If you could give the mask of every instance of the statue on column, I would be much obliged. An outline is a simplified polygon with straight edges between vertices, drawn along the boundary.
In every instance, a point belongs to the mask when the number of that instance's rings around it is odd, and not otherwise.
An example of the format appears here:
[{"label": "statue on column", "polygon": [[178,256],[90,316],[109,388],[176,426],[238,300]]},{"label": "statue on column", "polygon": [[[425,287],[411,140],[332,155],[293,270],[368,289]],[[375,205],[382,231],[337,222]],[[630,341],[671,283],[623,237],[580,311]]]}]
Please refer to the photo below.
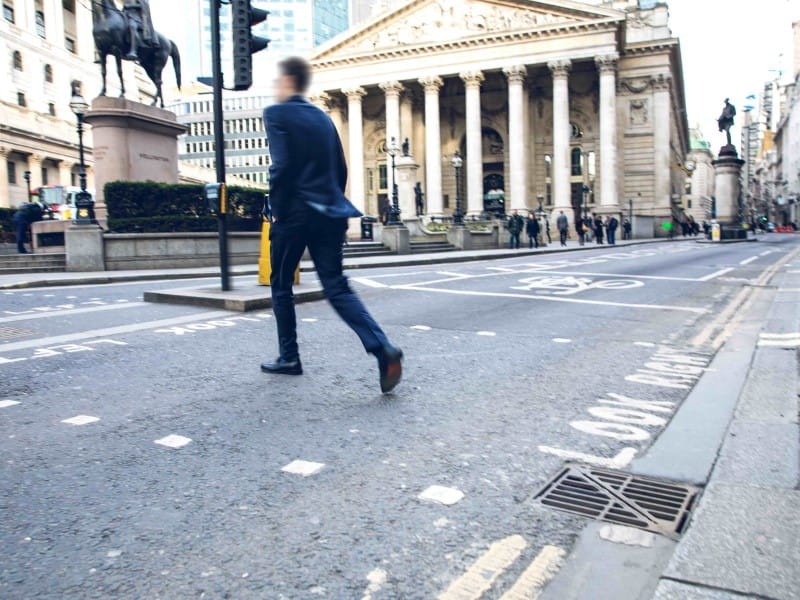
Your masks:
[{"label": "statue on column", "polygon": [[416,214],[419,218],[424,212],[424,194],[422,191],[420,182],[416,182],[415,189],[414,187],[415,197]]},{"label": "statue on column", "polygon": [[735,107],[729,102],[729,98],[725,98],[725,105],[721,114],[717,121],[720,132],[725,132],[727,137],[727,145],[730,146],[732,145],[731,135],[730,130],[734,123],[734,117],[736,113]]}]

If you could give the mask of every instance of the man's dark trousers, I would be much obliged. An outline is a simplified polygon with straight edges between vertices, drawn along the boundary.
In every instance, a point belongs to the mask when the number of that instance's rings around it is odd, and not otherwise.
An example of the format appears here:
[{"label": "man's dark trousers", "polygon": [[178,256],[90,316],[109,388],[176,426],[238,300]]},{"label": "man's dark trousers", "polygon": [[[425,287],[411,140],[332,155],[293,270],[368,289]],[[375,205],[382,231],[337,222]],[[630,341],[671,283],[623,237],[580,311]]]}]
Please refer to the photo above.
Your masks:
[{"label": "man's dark trousers", "polygon": [[510,248],[513,249],[519,249],[520,245],[520,234],[519,232],[515,233],[511,232],[510,235]]},{"label": "man's dark trousers", "polygon": [[308,207],[305,218],[291,218],[285,222],[277,221],[270,228],[271,252],[271,285],[273,308],[278,330],[280,356],[286,360],[293,360],[299,357],[296,329],[296,317],[292,287],[295,271],[304,251],[308,247],[326,298],[340,316],[359,338],[367,352],[375,354],[389,344],[387,337],[358,297],[351,289],[342,269],[343,249],[347,220],[342,218],[330,218]]},{"label": "man's dark trousers", "polygon": [[26,253],[25,242],[27,234],[28,222],[27,220],[21,211],[16,211],[12,218],[13,226],[14,226],[18,253]]}]

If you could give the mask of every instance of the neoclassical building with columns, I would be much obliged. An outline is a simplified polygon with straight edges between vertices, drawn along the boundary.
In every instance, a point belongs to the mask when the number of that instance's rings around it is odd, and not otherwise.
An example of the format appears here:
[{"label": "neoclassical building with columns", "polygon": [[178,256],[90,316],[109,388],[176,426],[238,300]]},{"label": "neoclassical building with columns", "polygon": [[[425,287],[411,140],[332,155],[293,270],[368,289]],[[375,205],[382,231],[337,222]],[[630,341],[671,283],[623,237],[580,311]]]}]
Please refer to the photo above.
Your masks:
[{"label": "neoclassical building with columns", "polygon": [[[493,200],[502,199],[506,211],[543,209],[554,217],[562,210],[572,219],[576,207],[585,201],[590,212],[628,216],[631,207],[641,226],[657,231],[659,222],[677,213],[685,179],[683,165],[689,146],[679,40],[669,30],[667,4],[650,0],[408,0],[319,47],[311,57],[314,73],[311,100],[329,113],[341,135],[350,170],[348,195],[367,214],[376,214],[391,195],[393,172],[385,147],[394,138],[399,145],[408,138],[408,156],[397,157],[398,171],[421,185],[425,216],[451,215],[456,205],[456,174],[451,160],[457,151],[464,159],[463,208],[467,214],[481,215]],[[402,219],[414,217],[413,197],[401,197]]]}]

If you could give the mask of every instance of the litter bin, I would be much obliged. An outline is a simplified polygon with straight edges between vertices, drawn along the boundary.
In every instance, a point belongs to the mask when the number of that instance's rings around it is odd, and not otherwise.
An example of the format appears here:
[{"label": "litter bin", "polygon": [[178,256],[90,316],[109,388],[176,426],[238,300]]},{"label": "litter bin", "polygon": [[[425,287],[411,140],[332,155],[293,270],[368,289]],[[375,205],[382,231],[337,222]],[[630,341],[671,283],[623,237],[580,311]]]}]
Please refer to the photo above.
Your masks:
[{"label": "litter bin", "polygon": [[373,233],[373,224],[377,222],[377,218],[370,216],[363,216],[361,219],[361,240],[370,241],[374,240]]}]

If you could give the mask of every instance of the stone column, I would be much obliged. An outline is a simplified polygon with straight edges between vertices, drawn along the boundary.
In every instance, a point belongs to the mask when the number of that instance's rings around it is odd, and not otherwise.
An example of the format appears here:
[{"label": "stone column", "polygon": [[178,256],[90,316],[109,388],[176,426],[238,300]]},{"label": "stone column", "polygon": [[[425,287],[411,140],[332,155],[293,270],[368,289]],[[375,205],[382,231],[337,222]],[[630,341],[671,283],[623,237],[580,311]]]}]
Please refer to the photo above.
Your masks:
[{"label": "stone column", "polygon": [[431,215],[441,215],[443,211],[442,182],[442,166],[439,97],[439,91],[444,82],[437,75],[420,79],[420,83],[424,86],[425,94],[425,151],[426,183],[425,188],[427,209],[427,213]]},{"label": "stone column", "polygon": [[311,103],[327,113],[329,110],[328,104],[330,100],[330,96],[324,92],[315,92],[317,93],[310,94],[308,98]]},{"label": "stone column", "polygon": [[654,217],[659,218],[671,218],[671,180],[670,157],[670,96],[671,78],[662,75],[652,81],[654,90],[653,97],[654,157]]},{"label": "stone column", "polygon": [[716,202],[716,218],[719,223],[731,227],[740,227],[739,198],[741,185],[740,181],[741,171],[745,161],[738,158],[735,148],[727,151],[725,147],[719,154],[719,158],[712,161],[715,173],[714,187]]},{"label": "stone column", "polygon": [[[379,87],[384,90],[385,96],[386,132],[386,140],[387,148],[393,138],[398,149],[403,141],[400,136],[400,92],[405,88],[397,81],[390,81],[379,84]],[[394,182],[394,175],[390,160],[387,166],[387,187],[389,198],[391,199]]]},{"label": "stone column", "polygon": [[343,106],[340,98],[333,98],[328,102],[329,114],[334,125],[339,133],[340,138],[344,139],[345,133],[344,129]]},{"label": "stone column", "polygon": [[526,195],[527,181],[525,163],[525,139],[523,89],[523,83],[527,71],[523,64],[502,69],[508,79],[509,133],[509,162],[510,184],[508,188],[510,192],[511,208],[523,211],[527,210]]},{"label": "stone column", "polygon": [[65,186],[72,186],[72,172],[73,164],[66,161],[61,161],[59,164],[59,181],[60,185]]},{"label": "stone column", "polygon": [[364,149],[363,132],[362,99],[367,93],[361,86],[349,89],[343,90],[348,100],[349,161],[349,199],[362,213],[365,209],[365,197]]},{"label": "stone column", "polygon": [[416,150],[414,146],[413,131],[413,98],[408,90],[401,94],[400,99],[399,137],[398,140],[401,145],[407,137],[409,139],[410,149],[410,156],[416,154]]},{"label": "stone column", "polygon": [[618,213],[620,209],[618,197],[617,162],[616,89],[616,70],[619,57],[617,53],[597,57],[595,61],[599,70],[600,86],[600,103],[599,107],[600,135],[600,182],[599,213]]},{"label": "stone column", "polygon": [[571,60],[560,60],[548,63],[553,79],[553,148],[551,181],[552,179],[553,209],[551,218],[553,223],[562,209],[569,218],[572,214],[570,196],[570,134],[568,76],[571,66]]},{"label": "stone column", "polygon": [[[11,206],[10,189],[8,181],[8,162],[10,151],[8,147],[0,147],[0,207],[7,208]],[[17,173],[17,177],[20,177],[19,173]]]},{"label": "stone column", "polygon": [[43,156],[36,154],[32,154],[28,156],[28,163],[27,170],[31,172],[30,185],[32,191],[42,186],[42,170]]},{"label": "stone column", "polygon": [[480,100],[480,86],[485,77],[481,71],[464,72],[459,75],[465,84],[466,106],[466,148],[467,214],[473,215],[483,213],[482,130]]}]

